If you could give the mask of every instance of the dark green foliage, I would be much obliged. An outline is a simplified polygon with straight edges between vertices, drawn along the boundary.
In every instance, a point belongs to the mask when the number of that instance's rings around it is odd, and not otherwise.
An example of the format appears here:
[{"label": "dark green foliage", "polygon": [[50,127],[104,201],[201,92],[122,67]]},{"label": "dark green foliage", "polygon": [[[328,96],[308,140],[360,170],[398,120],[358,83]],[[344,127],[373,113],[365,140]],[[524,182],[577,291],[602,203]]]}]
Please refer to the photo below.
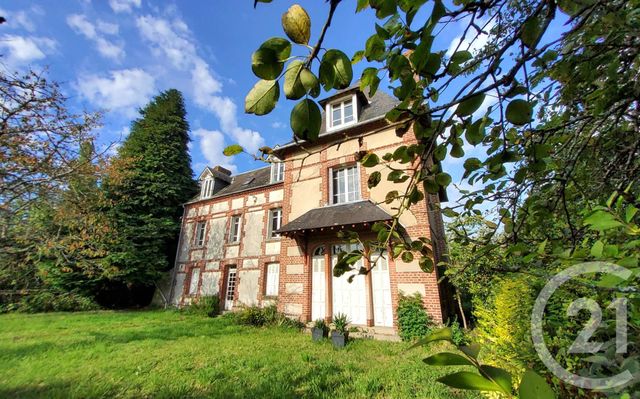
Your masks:
[{"label": "dark green foliage", "polygon": [[452,334],[452,342],[457,346],[467,345],[469,341],[466,335],[466,331],[462,327],[456,318],[448,323],[447,323],[451,330]]},{"label": "dark green foliage", "polygon": [[411,296],[400,295],[397,311],[399,334],[402,340],[408,341],[423,337],[431,332],[433,325],[433,321],[424,308],[421,295],[417,293]]},{"label": "dark green foliage", "polygon": [[172,265],[175,254],[180,226],[181,206],[197,192],[197,186],[192,176],[191,161],[187,146],[190,141],[183,98],[179,91],[173,89],[162,93],[155,98],[141,111],[141,117],[133,122],[131,132],[123,144],[104,185],[108,202],[107,212],[119,236],[117,243],[110,248],[107,260],[110,267],[118,270],[117,280],[134,287],[149,286],[166,270]]},{"label": "dark green foliage", "polygon": [[230,318],[238,324],[257,327],[278,326],[297,329],[302,329],[305,325],[296,319],[292,319],[277,311],[277,305],[273,304],[265,307],[253,306],[246,307],[236,312],[229,313],[225,316]]},{"label": "dark green foliage", "polygon": [[220,313],[220,303],[218,294],[211,296],[203,296],[189,306],[183,309],[187,314],[196,314],[204,316],[213,317],[217,317]]},{"label": "dark green foliage", "polygon": [[10,303],[0,304],[0,313],[13,312],[29,313],[58,312],[86,311],[99,309],[99,306],[91,299],[73,292],[55,291],[41,291],[31,293],[14,303]]},{"label": "dark green foliage", "polygon": [[335,330],[343,334],[344,334],[349,331],[348,326],[350,322],[350,321],[347,315],[343,313],[339,313],[333,316],[333,323]]}]

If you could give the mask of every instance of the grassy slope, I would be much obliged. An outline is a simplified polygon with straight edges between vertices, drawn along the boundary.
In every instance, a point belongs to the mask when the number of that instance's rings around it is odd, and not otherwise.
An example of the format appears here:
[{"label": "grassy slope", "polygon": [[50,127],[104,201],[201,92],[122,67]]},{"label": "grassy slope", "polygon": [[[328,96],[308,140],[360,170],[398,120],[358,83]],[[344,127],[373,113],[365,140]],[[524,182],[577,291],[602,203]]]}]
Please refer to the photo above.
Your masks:
[{"label": "grassy slope", "polygon": [[355,340],[344,351],[334,350],[329,342],[313,343],[307,334],[277,328],[259,329],[233,325],[222,319],[211,319],[171,312],[98,312],[74,314],[0,315],[0,398],[11,397],[225,397],[387,397],[460,398],[473,397],[465,392],[453,392],[434,380],[450,370],[429,368],[420,362],[426,353],[422,348],[405,353],[408,345],[367,340]]}]

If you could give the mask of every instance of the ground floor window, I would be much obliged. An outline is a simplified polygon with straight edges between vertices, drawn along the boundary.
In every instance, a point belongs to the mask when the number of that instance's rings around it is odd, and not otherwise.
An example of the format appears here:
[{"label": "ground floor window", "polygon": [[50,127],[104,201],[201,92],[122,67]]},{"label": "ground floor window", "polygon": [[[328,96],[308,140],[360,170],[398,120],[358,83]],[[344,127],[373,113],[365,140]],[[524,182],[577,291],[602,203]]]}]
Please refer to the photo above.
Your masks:
[{"label": "ground floor window", "polygon": [[266,269],[267,270],[266,277],[266,285],[265,296],[277,296],[279,287],[279,277],[280,267],[279,263],[268,263]]}]

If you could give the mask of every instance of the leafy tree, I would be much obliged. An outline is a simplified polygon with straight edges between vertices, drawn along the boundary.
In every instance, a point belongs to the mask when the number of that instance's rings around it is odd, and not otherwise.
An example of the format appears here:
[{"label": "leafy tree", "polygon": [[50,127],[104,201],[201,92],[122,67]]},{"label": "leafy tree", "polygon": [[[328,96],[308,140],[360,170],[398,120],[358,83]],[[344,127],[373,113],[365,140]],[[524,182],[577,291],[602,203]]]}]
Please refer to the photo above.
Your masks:
[{"label": "leafy tree", "polygon": [[[179,91],[172,89],[161,93],[140,111],[141,117],[133,122],[131,132],[119,150],[117,156],[113,161],[104,183],[105,194],[107,202],[106,211],[112,225],[118,236],[116,243],[108,248],[107,262],[121,284],[106,291],[98,299],[104,303],[116,300],[114,292],[128,291],[132,296],[131,301],[146,304],[151,298],[153,283],[159,278],[160,274],[171,266],[175,255],[180,227],[181,205],[192,197],[197,191],[197,185],[192,177],[191,160],[187,146],[190,141],[183,98]],[[124,306],[128,303],[117,303]]]},{"label": "leafy tree", "polygon": [[[637,108],[640,55],[638,2],[628,0],[521,0],[457,1],[446,5],[440,0],[358,0],[356,13],[370,8],[380,22],[371,27],[371,35],[351,60],[354,64],[365,59],[369,63],[360,76],[360,88],[373,94],[384,80],[400,103],[385,116],[398,135],[413,134],[418,143],[379,157],[374,154],[359,154],[364,168],[400,162],[408,167],[396,179],[410,183],[404,192],[391,191],[386,198],[402,202],[391,223],[373,226],[378,238],[370,247],[393,247],[392,256],[420,257],[424,271],[433,270],[428,239],[404,243],[397,218],[414,204],[451,183],[451,178],[438,165],[448,157],[464,158],[465,181],[479,189],[462,192],[460,204],[442,210],[449,217],[480,215],[482,204],[494,204],[495,217],[479,240],[460,229],[456,234],[475,244],[477,257],[487,256],[500,245],[508,262],[505,272],[523,273],[544,279],[577,261],[624,252],[625,258],[610,256],[617,263],[637,268],[640,252],[637,245],[622,245],[637,233],[622,226],[634,223],[638,206],[640,167],[640,115]],[[353,82],[353,70],[349,57],[338,49],[323,49],[323,43],[340,0],[328,0],[328,16],[314,45],[309,37],[310,18],[301,6],[293,5],[282,18],[283,29],[288,37],[265,40],[252,57],[252,70],[260,80],[246,96],[245,111],[261,115],[271,112],[279,99],[281,82],[286,99],[299,101],[292,109],[291,124],[295,139],[313,142],[318,136],[321,118],[315,99],[322,90],[343,89]],[[464,352],[480,374],[451,375],[441,381],[458,388],[500,391],[510,396],[514,392],[509,374],[477,363],[476,352]],[[541,378],[527,371],[518,390],[521,398],[529,398],[548,391]],[[363,254],[355,252],[341,255],[333,274],[346,273]],[[464,142],[485,150],[482,159],[464,155]],[[460,359],[435,359],[433,365],[459,364]],[[625,293],[634,283],[611,285],[610,289]],[[598,239],[600,231],[616,229],[619,234]],[[458,38],[438,48],[436,38]],[[264,147],[257,156],[266,158],[271,150]],[[375,186],[380,179],[372,179],[369,186]]]}]

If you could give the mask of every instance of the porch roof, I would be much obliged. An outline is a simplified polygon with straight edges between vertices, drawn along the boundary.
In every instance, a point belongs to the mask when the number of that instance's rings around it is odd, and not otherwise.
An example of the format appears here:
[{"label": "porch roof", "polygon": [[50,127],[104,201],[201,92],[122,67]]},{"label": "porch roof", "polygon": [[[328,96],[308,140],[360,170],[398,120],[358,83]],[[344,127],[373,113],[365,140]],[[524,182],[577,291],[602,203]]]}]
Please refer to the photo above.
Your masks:
[{"label": "porch roof", "polygon": [[337,228],[344,228],[367,223],[391,220],[391,216],[379,207],[371,202],[369,200],[352,203],[328,206],[312,209],[294,220],[281,227],[277,232],[287,235],[312,230],[320,230]]}]

